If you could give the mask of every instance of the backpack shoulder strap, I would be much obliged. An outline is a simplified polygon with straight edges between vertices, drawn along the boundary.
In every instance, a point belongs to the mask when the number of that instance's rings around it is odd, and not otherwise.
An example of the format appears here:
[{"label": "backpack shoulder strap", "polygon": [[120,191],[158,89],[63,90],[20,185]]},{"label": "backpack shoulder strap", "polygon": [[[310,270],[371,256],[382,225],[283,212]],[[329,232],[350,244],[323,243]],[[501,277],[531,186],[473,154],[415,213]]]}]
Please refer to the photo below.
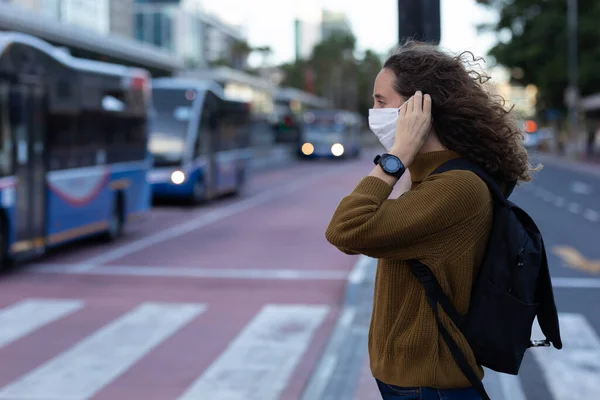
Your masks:
[{"label": "backpack shoulder strap", "polygon": [[[438,174],[452,170],[467,170],[474,173],[485,182],[494,199],[501,204],[507,204],[507,196],[505,196],[497,182],[482,168],[470,160],[461,157],[450,160],[437,167],[430,175]],[[509,188],[509,194],[513,191],[514,185]]]},{"label": "backpack shoulder strap", "polygon": [[409,264],[411,272],[424,288],[426,297],[429,305],[433,312],[439,332],[447,346],[454,360],[461,371],[480,395],[483,400],[491,400],[475,371],[468,362],[463,352],[448,331],[439,317],[438,303],[442,308],[457,328],[462,331],[464,319],[456,310],[449,299],[445,294],[429,267],[417,260],[409,260]]}]

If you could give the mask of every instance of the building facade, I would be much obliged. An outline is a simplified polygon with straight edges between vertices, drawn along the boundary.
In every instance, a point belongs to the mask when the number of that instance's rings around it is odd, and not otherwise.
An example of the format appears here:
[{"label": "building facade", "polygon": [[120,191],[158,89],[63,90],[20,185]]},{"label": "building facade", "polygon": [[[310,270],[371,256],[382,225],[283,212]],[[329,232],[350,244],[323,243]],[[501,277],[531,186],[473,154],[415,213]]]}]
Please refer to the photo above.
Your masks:
[{"label": "building facade", "polygon": [[90,29],[103,34],[110,34],[110,23],[109,0],[60,0],[60,21],[85,28]]},{"label": "building facade", "polygon": [[132,37],[133,31],[132,8],[134,0],[4,0],[6,2],[24,9],[36,12],[43,16],[65,23],[92,30],[102,34],[114,34],[126,37]]},{"label": "building facade", "polygon": [[298,19],[297,19],[294,26],[295,36],[295,55],[297,60],[307,59],[311,57],[314,47],[322,41],[321,23],[310,22]]},{"label": "building facade", "polygon": [[240,61],[236,53],[238,44],[245,41],[239,28],[233,27],[225,24],[215,17],[202,12],[199,7],[190,7],[175,1],[168,1],[158,2],[150,0],[138,0],[133,8],[134,20],[134,36],[137,40],[170,50],[183,57],[186,61],[187,66],[191,68],[207,66],[214,62],[222,60],[237,68],[245,67],[245,60]]},{"label": "building facade", "polygon": [[134,0],[109,0],[109,10],[110,32],[112,34],[124,37],[132,38],[134,34],[133,15],[133,8]]}]

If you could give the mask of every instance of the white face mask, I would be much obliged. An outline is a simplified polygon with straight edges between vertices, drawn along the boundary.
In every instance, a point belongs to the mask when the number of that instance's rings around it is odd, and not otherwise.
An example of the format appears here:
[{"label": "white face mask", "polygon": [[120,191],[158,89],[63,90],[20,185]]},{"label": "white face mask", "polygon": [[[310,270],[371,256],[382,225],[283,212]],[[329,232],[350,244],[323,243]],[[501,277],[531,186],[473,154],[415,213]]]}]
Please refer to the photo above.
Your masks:
[{"label": "white face mask", "polygon": [[393,146],[395,131],[398,118],[398,108],[381,108],[379,109],[369,109],[369,126],[372,131],[378,138],[381,143],[388,152]]}]

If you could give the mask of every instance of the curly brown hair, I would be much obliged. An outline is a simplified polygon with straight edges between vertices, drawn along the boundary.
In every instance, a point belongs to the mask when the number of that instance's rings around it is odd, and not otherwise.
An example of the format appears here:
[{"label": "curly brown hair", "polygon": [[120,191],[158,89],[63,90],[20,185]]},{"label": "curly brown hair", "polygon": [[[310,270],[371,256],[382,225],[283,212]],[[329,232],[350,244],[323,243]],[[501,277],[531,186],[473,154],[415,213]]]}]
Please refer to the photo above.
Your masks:
[{"label": "curly brown hair", "polygon": [[531,172],[537,170],[530,165],[527,152],[522,143],[523,135],[516,125],[511,113],[512,109],[505,109],[505,100],[501,97],[490,94],[483,86],[491,77],[474,69],[481,58],[477,58],[470,52],[464,52],[457,56],[448,55],[433,45],[416,42],[408,42],[396,50],[385,62],[383,68],[393,71],[396,77],[395,90],[405,98],[410,98],[418,89],[432,97],[432,107],[433,127],[441,143],[447,148],[474,162],[483,168],[498,182],[504,184],[515,184],[520,181],[530,181],[532,177]]}]

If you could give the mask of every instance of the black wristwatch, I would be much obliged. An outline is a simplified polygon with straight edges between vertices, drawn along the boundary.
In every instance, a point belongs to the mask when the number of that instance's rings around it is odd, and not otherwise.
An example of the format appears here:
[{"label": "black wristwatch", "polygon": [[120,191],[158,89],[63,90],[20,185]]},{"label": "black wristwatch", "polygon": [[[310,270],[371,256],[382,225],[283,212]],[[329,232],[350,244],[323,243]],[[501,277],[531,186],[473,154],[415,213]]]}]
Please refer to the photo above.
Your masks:
[{"label": "black wristwatch", "polygon": [[396,156],[388,153],[384,153],[384,154],[376,156],[374,160],[374,164],[381,166],[381,167],[385,173],[398,179],[404,174],[406,168],[400,159]]}]

